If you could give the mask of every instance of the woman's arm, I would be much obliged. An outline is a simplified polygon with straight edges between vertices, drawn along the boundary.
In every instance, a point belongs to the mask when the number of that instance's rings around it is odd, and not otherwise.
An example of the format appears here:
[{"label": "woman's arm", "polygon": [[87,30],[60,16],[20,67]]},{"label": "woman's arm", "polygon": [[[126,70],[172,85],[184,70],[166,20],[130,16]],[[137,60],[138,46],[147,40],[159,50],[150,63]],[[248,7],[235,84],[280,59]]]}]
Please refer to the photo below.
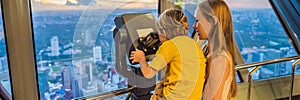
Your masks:
[{"label": "woman's arm", "polygon": [[[229,78],[230,66],[229,60],[225,57],[227,56],[219,56],[212,58],[212,59],[209,64],[210,69],[209,71],[210,74],[207,80],[207,82],[204,90],[204,94],[203,96],[204,100],[222,100],[223,93],[226,92],[228,93],[228,89],[231,87],[225,87],[225,83],[228,78]],[[227,97],[227,94],[224,94],[226,100]]]},{"label": "woman's arm", "polygon": [[144,51],[138,50],[131,52],[131,57],[129,58],[134,60],[132,60],[133,64],[135,62],[139,62],[141,70],[144,76],[144,77],[149,78],[151,78],[155,76],[157,72],[157,71],[150,67],[146,61],[145,54],[142,52]]}]

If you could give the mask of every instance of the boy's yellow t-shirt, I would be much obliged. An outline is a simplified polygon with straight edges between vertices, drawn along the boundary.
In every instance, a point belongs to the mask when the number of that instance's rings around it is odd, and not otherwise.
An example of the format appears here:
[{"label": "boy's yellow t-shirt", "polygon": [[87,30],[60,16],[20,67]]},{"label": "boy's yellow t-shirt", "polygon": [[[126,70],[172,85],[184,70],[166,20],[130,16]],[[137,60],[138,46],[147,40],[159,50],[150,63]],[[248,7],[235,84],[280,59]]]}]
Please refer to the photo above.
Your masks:
[{"label": "boy's yellow t-shirt", "polygon": [[203,53],[195,42],[195,41],[186,36],[178,36],[170,40],[165,41],[159,48],[157,52],[155,57],[154,57],[149,65],[149,66],[158,71],[162,69],[167,66],[168,66],[165,73],[166,80],[164,83],[163,95],[168,99],[173,100],[183,99],[196,100],[200,100],[202,96],[202,92],[205,79],[204,76],[205,76],[206,60],[203,54]]}]

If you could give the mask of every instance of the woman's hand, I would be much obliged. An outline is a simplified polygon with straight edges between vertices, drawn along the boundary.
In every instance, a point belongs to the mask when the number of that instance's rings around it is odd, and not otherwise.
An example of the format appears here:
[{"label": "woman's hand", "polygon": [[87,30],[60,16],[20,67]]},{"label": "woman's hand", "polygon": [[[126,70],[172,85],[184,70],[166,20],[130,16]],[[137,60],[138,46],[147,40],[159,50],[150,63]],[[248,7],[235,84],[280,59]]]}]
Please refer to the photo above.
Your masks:
[{"label": "woman's hand", "polygon": [[[136,62],[145,61],[145,55],[143,51],[136,49],[136,51],[132,51],[130,55],[130,58],[129,59],[133,61],[132,62],[132,63]],[[133,59],[134,60],[132,60],[132,59]]]}]

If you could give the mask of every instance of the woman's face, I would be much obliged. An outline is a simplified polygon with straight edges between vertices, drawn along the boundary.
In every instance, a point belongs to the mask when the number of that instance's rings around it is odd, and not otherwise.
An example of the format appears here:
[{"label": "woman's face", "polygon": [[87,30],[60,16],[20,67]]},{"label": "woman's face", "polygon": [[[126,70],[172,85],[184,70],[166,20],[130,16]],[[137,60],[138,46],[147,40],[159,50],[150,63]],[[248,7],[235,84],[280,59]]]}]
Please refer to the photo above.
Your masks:
[{"label": "woman's face", "polygon": [[193,27],[198,34],[199,35],[199,39],[202,40],[208,39],[208,35],[210,32],[212,27],[211,26],[212,24],[207,20],[202,12],[203,11],[198,10],[200,9],[198,7],[197,10],[195,14],[195,18],[196,22],[194,23]]},{"label": "woman's face", "polygon": [[193,26],[193,27],[197,33],[198,33],[199,37],[200,40],[204,40],[208,38],[202,26],[198,20],[196,20],[196,21]]}]

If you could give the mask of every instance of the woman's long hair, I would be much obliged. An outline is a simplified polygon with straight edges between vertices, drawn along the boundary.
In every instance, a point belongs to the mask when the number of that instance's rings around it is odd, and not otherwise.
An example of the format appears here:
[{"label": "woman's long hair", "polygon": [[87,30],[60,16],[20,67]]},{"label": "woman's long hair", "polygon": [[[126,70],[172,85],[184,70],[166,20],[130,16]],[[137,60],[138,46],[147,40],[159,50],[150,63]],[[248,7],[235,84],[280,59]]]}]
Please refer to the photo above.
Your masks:
[{"label": "woman's long hair", "polygon": [[231,54],[232,59],[231,64],[232,62],[232,67],[233,73],[231,77],[233,78],[229,93],[230,98],[231,97],[235,97],[237,93],[237,85],[235,75],[234,62],[232,61],[235,61],[234,54],[234,42],[233,29],[231,13],[229,8],[226,3],[222,0],[208,0],[211,7],[219,21],[222,27],[223,33],[225,38],[226,46],[227,51]]}]

